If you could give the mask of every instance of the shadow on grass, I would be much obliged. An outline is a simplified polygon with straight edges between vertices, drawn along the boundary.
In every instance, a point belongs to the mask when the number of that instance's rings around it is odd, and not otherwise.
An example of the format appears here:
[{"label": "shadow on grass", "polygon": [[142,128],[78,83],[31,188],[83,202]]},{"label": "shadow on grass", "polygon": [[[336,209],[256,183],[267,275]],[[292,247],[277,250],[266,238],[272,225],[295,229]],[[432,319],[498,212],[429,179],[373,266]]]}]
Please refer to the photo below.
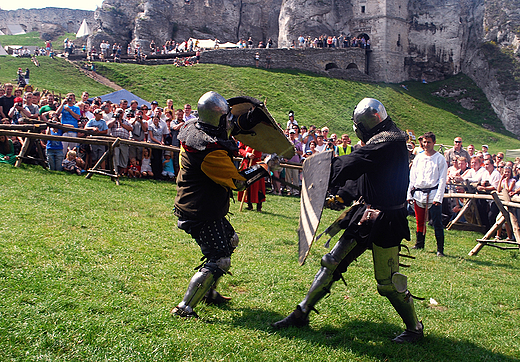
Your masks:
[{"label": "shadow on grass", "polygon": [[486,261],[475,259],[467,259],[469,262],[477,264],[481,266],[497,267],[511,270],[516,271],[520,270],[520,268],[517,267],[511,264],[503,263],[499,263],[492,261]]},{"label": "shadow on grass", "polygon": [[301,328],[292,327],[287,329],[279,330],[273,329],[270,324],[285,317],[276,313],[260,309],[243,308],[240,315],[229,323],[236,327],[258,330],[277,335],[288,340],[300,339],[306,342],[376,359],[381,360],[418,361],[499,361],[512,362],[518,359],[488,350],[468,340],[458,340],[453,338],[429,334],[427,324],[425,328],[425,339],[413,345],[400,345],[394,343],[390,340],[403,331],[403,326],[397,326],[393,324],[386,324],[363,320],[345,320],[344,325],[340,328],[326,324],[316,325],[311,321],[310,326]]}]

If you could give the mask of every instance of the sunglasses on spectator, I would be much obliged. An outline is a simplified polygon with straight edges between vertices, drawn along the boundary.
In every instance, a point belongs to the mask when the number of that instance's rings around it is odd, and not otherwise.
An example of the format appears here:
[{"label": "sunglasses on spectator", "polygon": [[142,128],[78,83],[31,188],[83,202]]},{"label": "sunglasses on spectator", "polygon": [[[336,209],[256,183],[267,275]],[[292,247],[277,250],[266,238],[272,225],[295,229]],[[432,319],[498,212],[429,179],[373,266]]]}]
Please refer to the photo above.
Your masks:
[{"label": "sunglasses on spectator", "polygon": [[454,143],[462,143],[462,141],[454,141]]}]

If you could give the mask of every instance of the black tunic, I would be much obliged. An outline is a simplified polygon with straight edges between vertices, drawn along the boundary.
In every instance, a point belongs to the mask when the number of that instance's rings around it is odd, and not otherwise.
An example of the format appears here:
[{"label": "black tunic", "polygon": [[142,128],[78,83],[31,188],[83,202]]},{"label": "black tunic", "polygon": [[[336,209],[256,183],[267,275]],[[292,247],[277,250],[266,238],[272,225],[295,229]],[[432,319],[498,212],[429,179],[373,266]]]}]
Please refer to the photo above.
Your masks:
[{"label": "black tunic", "polygon": [[406,203],[407,191],[409,180],[408,153],[405,141],[407,136],[394,125],[390,131],[386,131],[371,138],[366,145],[347,155],[334,158],[332,163],[330,187],[333,190],[343,186],[347,180],[358,180],[359,191],[367,204],[382,211],[373,226],[368,229],[357,225],[362,213],[362,209],[340,225],[346,229],[347,236],[366,239],[381,247],[392,247],[400,244],[403,238],[410,241],[410,235],[407,218]]}]

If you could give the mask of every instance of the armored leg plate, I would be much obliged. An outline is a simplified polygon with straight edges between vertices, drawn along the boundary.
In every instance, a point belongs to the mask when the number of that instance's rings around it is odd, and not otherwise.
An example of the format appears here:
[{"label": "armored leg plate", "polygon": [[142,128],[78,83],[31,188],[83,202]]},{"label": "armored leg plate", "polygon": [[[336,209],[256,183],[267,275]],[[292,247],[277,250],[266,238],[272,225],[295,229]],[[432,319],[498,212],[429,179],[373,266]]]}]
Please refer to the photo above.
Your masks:
[{"label": "armored leg plate", "polygon": [[172,314],[174,314],[183,317],[191,316],[194,312],[193,310],[198,303],[205,295],[214,283],[215,279],[213,273],[207,269],[203,268],[195,274],[192,278],[189,284],[186,292],[183,299],[179,305],[172,310]]},{"label": "armored leg plate", "polygon": [[414,307],[413,298],[407,288],[407,277],[399,272],[399,264],[398,247],[387,248],[383,248],[373,245],[373,254],[375,275],[378,285],[378,291],[382,296],[386,296],[405,324],[408,331],[422,331],[422,325],[418,320]]}]

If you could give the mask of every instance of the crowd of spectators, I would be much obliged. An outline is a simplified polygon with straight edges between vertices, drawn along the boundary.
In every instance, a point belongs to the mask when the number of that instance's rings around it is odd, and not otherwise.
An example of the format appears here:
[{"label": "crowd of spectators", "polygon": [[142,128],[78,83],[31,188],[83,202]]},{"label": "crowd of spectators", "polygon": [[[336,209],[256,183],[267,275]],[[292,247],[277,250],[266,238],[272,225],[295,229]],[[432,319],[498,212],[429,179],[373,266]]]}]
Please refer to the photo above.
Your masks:
[{"label": "crowd of spectators", "polygon": [[[148,47],[143,47],[137,42],[129,42],[125,50],[120,43],[111,43],[107,40],[102,40],[98,47],[94,46],[87,48],[86,43],[78,48],[72,39],[66,38],[63,43],[63,56],[68,57],[74,54],[84,54],[87,60],[89,70],[95,71],[94,61],[109,62],[120,62],[123,55],[131,57],[138,63],[144,63],[148,57],[158,55],[177,54],[181,55],[186,52],[195,53],[188,56],[181,56],[175,57],[173,64],[178,67],[195,65],[199,63],[201,50],[208,48],[207,44],[203,47],[198,39],[191,38],[187,40],[179,41],[171,39],[162,44],[158,44],[152,39]],[[371,40],[365,35],[356,37],[342,34],[338,36],[322,35],[315,37],[300,35],[297,40],[293,40],[290,47],[303,49],[308,48],[344,48],[357,47],[369,50],[371,46]],[[36,56],[48,56],[53,57],[57,55],[51,40],[47,40],[42,48],[37,47],[33,53],[26,47],[21,47],[13,50],[13,55],[32,58],[35,65],[40,66]],[[266,48],[267,49],[275,47],[274,41],[270,38],[266,40],[254,41],[252,37],[248,37],[248,39],[242,38],[235,45],[240,49]],[[221,42],[216,37],[212,44],[211,49],[218,49]],[[270,57],[266,60],[268,69],[270,67]]]},{"label": "crowd of spectators", "polygon": [[[177,133],[184,122],[195,117],[190,104],[175,108],[172,100],[168,99],[164,108],[159,106],[157,101],[153,101],[150,107],[144,104],[140,106],[137,101],[121,99],[119,103],[103,101],[98,97],[90,98],[89,93],[84,91],[78,99],[74,93],[69,93],[61,99],[51,92],[34,90],[30,84],[23,88],[15,88],[10,82],[0,86],[0,115],[3,124],[22,124],[37,121],[50,122],[46,134],[75,138],[88,136],[80,131],[53,127],[54,123],[77,129],[84,129],[91,134],[104,137],[108,136],[160,145],[170,145],[179,147]],[[118,174],[136,178],[145,177],[173,180],[179,169],[178,158],[170,152],[159,149],[122,144],[114,151],[114,159]],[[106,151],[106,146],[62,141],[41,141],[49,168],[58,171],[67,171],[80,174],[93,167]],[[0,136],[0,162],[14,163],[24,141],[15,136],[10,137]],[[35,156],[37,150],[30,150]],[[105,169],[104,162],[100,168]]]},{"label": "crowd of spectators", "polygon": [[342,34],[338,36],[332,35],[322,35],[315,37],[300,35],[297,39],[292,41],[291,47],[294,48],[343,48],[358,47],[364,49],[370,50],[371,46],[370,38],[361,35],[357,37],[349,35],[344,35]]},{"label": "crowd of spectators", "polygon": [[[520,202],[520,156],[506,162],[504,152],[498,152],[494,154],[489,153],[489,147],[485,144],[481,145],[478,151],[473,143],[463,148],[463,139],[455,136],[453,146],[443,152],[447,164],[446,185],[446,192],[461,193],[470,193],[489,194],[495,191],[499,193],[506,192],[512,201]],[[498,207],[492,200],[476,200],[477,208],[476,212],[467,209],[460,221],[464,222],[479,223],[488,228],[494,224],[499,211]],[[456,216],[461,210],[464,204],[464,198],[449,198],[443,200],[443,214],[445,223]],[[419,137],[417,148],[413,141],[408,144],[411,163],[413,163],[413,158],[419,153],[424,151]],[[512,229],[504,228],[507,233],[507,238],[513,240]],[[497,239],[501,235],[501,229],[497,233]],[[513,213],[518,213],[519,209],[513,209]]]},{"label": "crowd of spectators", "polygon": [[[179,146],[177,135],[184,122],[197,116],[189,104],[176,108],[172,99],[167,100],[163,109],[156,100],[152,102],[150,108],[146,105],[139,105],[137,101],[121,99],[118,104],[91,97],[84,91],[78,100],[73,92],[60,99],[50,92],[34,89],[29,83],[22,88],[7,83],[0,86],[0,116],[4,124],[19,124],[40,120],[86,130],[98,136],[109,136],[155,144]],[[520,158],[505,162],[503,152],[489,154],[487,145],[482,145],[480,152],[472,143],[464,149],[461,137],[456,137],[453,145],[444,154],[448,168],[447,175],[447,191],[489,193],[495,190],[500,192],[505,189],[511,197],[520,199]],[[299,163],[314,154],[332,149],[336,156],[345,155],[364,145],[360,142],[353,144],[348,134],[331,133],[328,126],[302,125],[297,122],[294,111],[289,111],[286,124],[281,125],[287,138],[295,146],[296,154],[288,163]],[[133,177],[149,177],[174,180],[179,170],[178,157],[160,149],[122,145],[117,148],[114,156],[118,174]],[[49,141],[41,143],[46,153],[47,162],[51,170],[66,170],[80,174],[90,168],[102,157],[106,150],[105,146],[70,142]],[[301,172],[290,168],[272,174],[271,193],[297,195],[301,184]],[[24,141],[16,137],[0,137],[0,162],[14,163]],[[480,218],[485,225],[492,224],[497,211],[491,203],[483,204]],[[87,137],[80,132],[49,127],[46,132],[52,135],[61,135],[71,137]],[[411,165],[415,155],[423,151],[420,139],[408,142]],[[443,209],[450,216],[462,208],[462,200],[454,200]],[[20,79],[29,82],[29,74],[19,69]]]}]

